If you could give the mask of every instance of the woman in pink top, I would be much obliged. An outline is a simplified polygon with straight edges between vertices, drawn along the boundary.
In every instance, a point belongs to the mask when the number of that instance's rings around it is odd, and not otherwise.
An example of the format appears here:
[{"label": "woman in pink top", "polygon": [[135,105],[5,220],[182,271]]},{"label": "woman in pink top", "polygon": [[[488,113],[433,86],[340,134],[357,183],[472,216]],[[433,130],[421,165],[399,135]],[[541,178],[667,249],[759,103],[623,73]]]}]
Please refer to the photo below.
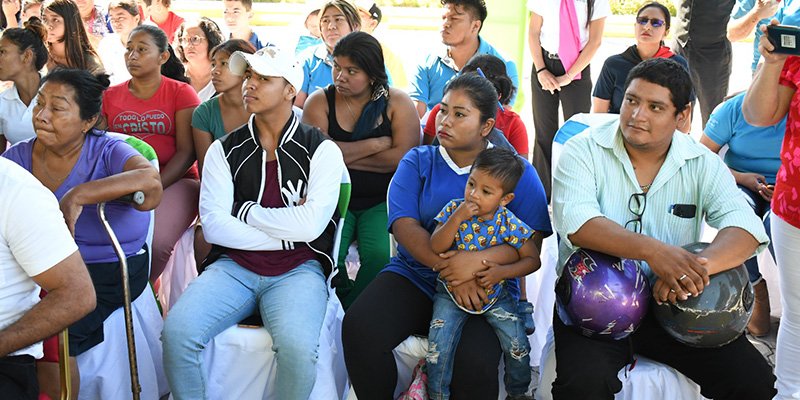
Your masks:
[{"label": "woman in pink top", "polygon": [[196,160],[192,138],[191,125],[192,113],[200,101],[192,87],[185,82],[182,65],[173,52],[163,31],[155,26],[141,25],[134,29],[129,36],[125,56],[126,66],[133,79],[107,89],[104,98],[102,110],[108,124],[108,130],[136,136],[151,145],[157,153],[164,192],[161,204],[156,208],[150,279],[154,282],[162,272],[180,235],[192,222],[197,214],[199,187],[197,170],[194,164]]}]

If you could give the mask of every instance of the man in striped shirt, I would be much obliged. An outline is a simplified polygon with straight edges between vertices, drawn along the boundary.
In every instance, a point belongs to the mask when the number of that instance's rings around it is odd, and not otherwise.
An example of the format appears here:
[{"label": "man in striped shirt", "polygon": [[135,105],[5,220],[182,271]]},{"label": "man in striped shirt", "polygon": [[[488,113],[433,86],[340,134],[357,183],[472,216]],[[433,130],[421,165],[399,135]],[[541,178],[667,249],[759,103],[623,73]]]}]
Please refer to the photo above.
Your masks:
[{"label": "man in striped shirt", "polygon": [[[567,142],[554,174],[553,199],[554,225],[560,236],[559,265],[577,248],[584,247],[620,257],[640,260],[650,280],[655,300],[659,302],[677,302],[699,294],[708,282],[708,276],[736,267],[767,245],[768,239],[761,223],[738,190],[732,176],[720,158],[692,139],[675,129],[691,115],[690,96],[693,88],[688,73],[678,64],[668,59],[650,59],[636,66],[629,74],[619,119],[588,129]],[[704,397],[719,399],[770,399],[775,393],[773,386],[775,378],[765,360],[744,336],[723,347],[702,349],[687,346],[672,339],[649,314],[629,341],[603,341],[587,338],[566,327],[556,315],[554,322],[557,377],[553,385],[553,398],[610,398],[623,387],[616,373],[631,360],[631,351],[672,366],[700,385]],[[700,240],[703,220],[720,231],[711,245],[698,256],[679,247]]]}]

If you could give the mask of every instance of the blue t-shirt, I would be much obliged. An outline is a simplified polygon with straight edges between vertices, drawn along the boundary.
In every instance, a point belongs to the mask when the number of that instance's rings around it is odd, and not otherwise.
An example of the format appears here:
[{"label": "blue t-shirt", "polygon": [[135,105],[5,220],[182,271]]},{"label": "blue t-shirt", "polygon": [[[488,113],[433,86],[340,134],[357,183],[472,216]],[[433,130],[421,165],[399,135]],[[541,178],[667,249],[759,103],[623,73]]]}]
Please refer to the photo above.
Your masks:
[{"label": "blue t-shirt", "polygon": [[747,123],[741,111],[744,98],[747,93],[743,92],[719,105],[710,116],[704,132],[712,141],[721,146],[726,144],[730,147],[724,157],[725,163],[731,168],[740,172],[751,172],[763,175],[770,184],[775,184],[775,176],[781,164],[780,155],[781,146],[786,126],[786,115],[777,125],[766,127],[756,127]]},{"label": "blue t-shirt", "polygon": [[[610,108],[608,113],[619,114],[624,96],[624,85],[629,73],[637,64],[619,54],[617,54],[606,59],[599,76],[594,89],[593,96],[605,100],[610,100]],[[688,70],[688,63],[681,55],[674,55],[669,58],[679,63]]]},{"label": "blue t-shirt", "polygon": [[[469,175],[470,165],[460,169],[451,159],[444,148],[439,146],[419,146],[410,150],[400,162],[390,185],[388,193],[388,226],[390,231],[394,221],[407,216],[419,221],[423,228],[432,233],[438,224],[436,217],[442,208],[454,198],[461,197]],[[516,197],[507,207],[521,220],[534,230],[549,236],[552,232],[545,194],[542,185],[534,168],[526,161],[524,173],[514,191]],[[430,268],[416,261],[402,244],[397,245],[398,255],[392,258],[383,271],[393,272],[404,276],[427,295],[432,298],[435,292],[437,273]],[[512,295],[519,296],[519,288],[517,282],[510,282],[507,288]]]},{"label": "blue t-shirt", "polygon": [[782,24],[785,25],[800,26],[800,1],[796,0],[781,0],[781,5],[774,17],[776,19]]},{"label": "blue t-shirt", "polygon": [[[411,88],[409,94],[412,99],[425,103],[428,111],[441,102],[446,84],[459,73],[452,60],[447,55],[446,48],[442,48],[440,51],[429,54],[417,67],[413,77],[410,82]],[[515,88],[519,88],[519,80],[516,65],[513,61],[508,61],[493,47],[479,36],[479,46],[475,54],[489,54],[498,57],[506,63],[506,73],[511,79]],[[510,102],[513,106],[516,96],[516,92]]]},{"label": "blue t-shirt", "polygon": [[254,47],[257,50],[272,44],[269,42],[262,42],[256,33],[253,31],[250,36],[249,41]]},{"label": "blue t-shirt", "polygon": [[333,83],[332,72],[333,58],[328,52],[325,43],[320,44],[309,48],[302,53],[299,57],[300,60],[304,60],[302,64],[304,76],[304,82],[301,91],[309,95],[318,89],[324,88]]},{"label": "blue t-shirt", "polygon": [[295,50],[295,55],[298,56],[309,48],[316,46],[323,43],[321,39],[313,36],[307,35],[301,35],[298,40]]},{"label": "blue t-shirt", "polygon": [[[263,42],[256,33],[256,32],[251,30],[251,34],[248,40],[249,43],[257,50],[267,46],[273,45],[272,43],[268,42]],[[232,39],[232,34],[230,34],[228,39]]]}]

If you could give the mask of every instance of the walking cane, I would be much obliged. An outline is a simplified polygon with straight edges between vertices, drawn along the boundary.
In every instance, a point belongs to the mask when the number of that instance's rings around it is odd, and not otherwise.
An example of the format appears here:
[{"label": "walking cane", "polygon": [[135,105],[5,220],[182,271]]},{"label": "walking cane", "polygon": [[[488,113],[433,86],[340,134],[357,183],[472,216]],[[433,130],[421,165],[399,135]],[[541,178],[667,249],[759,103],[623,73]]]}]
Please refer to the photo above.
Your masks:
[{"label": "walking cane", "polygon": [[66,327],[64,330],[59,333],[59,339],[58,337],[59,347],[58,351],[59,357],[58,362],[59,366],[60,388],[61,388],[60,395],[60,400],[71,400],[71,376],[69,359],[68,330]]},{"label": "walking cane", "polygon": [[[133,325],[131,304],[132,302],[130,290],[128,269],[126,257],[117,238],[107,220],[105,214],[105,202],[98,204],[98,215],[108,235],[114,249],[120,261],[120,266],[122,283],[124,300],[123,306],[125,322],[130,372],[132,396],[133,400],[140,400],[141,387],[139,382]],[[115,201],[120,201],[134,203],[140,205],[144,203],[145,198],[143,192],[139,191],[125,196]]]}]

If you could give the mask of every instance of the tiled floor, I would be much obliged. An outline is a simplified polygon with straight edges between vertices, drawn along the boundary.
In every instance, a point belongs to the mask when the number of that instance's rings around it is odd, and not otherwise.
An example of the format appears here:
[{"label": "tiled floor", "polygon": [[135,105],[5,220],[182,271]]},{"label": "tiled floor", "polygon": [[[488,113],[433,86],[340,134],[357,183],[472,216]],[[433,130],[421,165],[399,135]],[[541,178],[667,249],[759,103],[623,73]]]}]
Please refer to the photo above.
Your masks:
[{"label": "tiled floor", "polygon": [[772,328],[769,334],[763,337],[757,338],[748,334],[747,337],[764,356],[770,365],[774,368],[775,364],[775,354],[777,334],[779,323],[779,319],[774,317],[772,319]]}]

